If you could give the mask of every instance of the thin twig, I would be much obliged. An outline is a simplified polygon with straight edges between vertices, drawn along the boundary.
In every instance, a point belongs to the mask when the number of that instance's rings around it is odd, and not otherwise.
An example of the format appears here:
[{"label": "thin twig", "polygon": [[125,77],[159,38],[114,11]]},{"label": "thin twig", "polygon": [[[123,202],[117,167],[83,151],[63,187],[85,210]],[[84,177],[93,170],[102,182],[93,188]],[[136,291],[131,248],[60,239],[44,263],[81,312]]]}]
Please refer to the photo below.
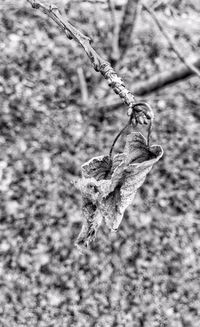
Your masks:
[{"label": "thin twig", "polygon": [[112,44],[112,48],[111,59],[114,66],[118,60],[120,56],[119,45],[119,23],[118,25],[116,14],[114,5],[113,0],[108,0],[108,5],[110,10],[112,22],[113,37]]},{"label": "thin twig", "polygon": [[87,85],[84,74],[82,67],[78,67],[77,72],[79,78],[81,93],[82,98],[82,102],[86,104],[88,101],[88,90]]},{"label": "thin twig", "polygon": [[125,56],[126,52],[128,49],[130,44],[130,40],[134,30],[136,23],[141,7],[140,0],[128,0],[124,11],[122,22],[120,27],[119,36],[119,48],[121,53],[121,57],[120,59]]},{"label": "thin twig", "polygon": [[[128,113],[130,114],[132,108],[136,101],[134,95],[126,88],[124,83],[120,77],[116,73],[108,62],[100,57],[91,45],[91,39],[83,34],[72,25],[67,19],[63,19],[57,7],[52,5],[48,7],[39,2],[35,0],[26,0],[31,4],[33,8],[39,9],[44,13],[50,17],[64,32],[69,39],[74,39],[78,44],[82,46],[89,58],[94,68],[98,72],[100,72],[107,81],[108,85],[112,88],[115,93],[118,94],[125,104],[129,106]],[[145,113],[138,107],[135,111],[136,119],[140,124],[142,120],[137,118],[141,118],[142,113],[145,122],[147,118],[148,119],[152,119],[151,113],[147,111]]]},{"label": "thin twig", "polygon": [[113,154],[114,147],[116,143],[119,138],[130,125],[130,122],[128,122],[120,131],[115,138],[111,146],[110,153],[109,151],[109,156],[112,157],[112,152]]},{"label": "thin twig", "polygon": [[179,59],[193,72],[199,77],[200,77],[200,71],[192,64],[186,60],[177,47],[174,40],[171,39],[169,35],[168,35],[157,17],[157,16],[153,10],[143,3],[143,5],[144,9],[148,12],[158,27],[161,32],[164,36],[168,42],[170,46]]}]

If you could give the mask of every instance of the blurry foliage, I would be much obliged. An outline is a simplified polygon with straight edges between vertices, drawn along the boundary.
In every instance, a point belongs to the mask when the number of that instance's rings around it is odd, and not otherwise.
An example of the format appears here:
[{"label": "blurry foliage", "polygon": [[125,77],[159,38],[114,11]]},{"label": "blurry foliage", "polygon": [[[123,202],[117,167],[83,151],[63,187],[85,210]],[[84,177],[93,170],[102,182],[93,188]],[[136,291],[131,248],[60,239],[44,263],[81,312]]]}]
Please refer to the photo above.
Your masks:
[{"label": "blurry foliage", "polygon": [[[93,156],[108,152],[114,136],[127,119],[123,108],[117,111],[98,113],[94,104],[87,107],[82,105],[77,67],[82,66],[92,99],[97,97],[99,75],[93,71],[83,51],[72,41],[67,40],[47,18],[33,10],[22,0],[16,4],[12,1],[3,1],[0,5],[0,105],[1,109],[0,122],[0,196],[0,257],[0,326],[99,326],[158,326],[162,323],[171,327],[187,326],[198,327],[200,314],[200,292],[199,281],[200,265],[199,184],[198,179],[200,130],[198,109],[199,103],[198,81],[196,77],[150,95],[148,100],[154,108],[156,116],[152,143],[159,142],[164,147],[165,155],[149,176],[135,200],[135,205],[128,210],[118,233],[110,235],[106,227],[101,230],[90,254],[81,256],[73,246],[81,225],[80,195],[72,182],[79,177],[81,164]],[[120,68],[120,74],[126,77],[126,82],[133,88],[133,81],[145,78],[177,64],[177,60],[169,50],[165,42],[155,29],[147,16],[143,13],[125,59]],[[92,35],[94,46],[102,54],[109,55],[112,35],[109,14],[104,7],[72,3],[68,13],[74,23],[87,33]],[[165,7],[156,9],[171,33],[175,33],[187,57],[188,53],[188,39],[196,50],[200,43],[199,29],[196,30],[198,1],[171,1],[175,15],[171,14],[163,0]],[[185,34],[181,30],[187,19],[188,28]],[[119,152],[122,148],[122,143],[117,147]],[[119,20],[122,13],[118,10]]]}]

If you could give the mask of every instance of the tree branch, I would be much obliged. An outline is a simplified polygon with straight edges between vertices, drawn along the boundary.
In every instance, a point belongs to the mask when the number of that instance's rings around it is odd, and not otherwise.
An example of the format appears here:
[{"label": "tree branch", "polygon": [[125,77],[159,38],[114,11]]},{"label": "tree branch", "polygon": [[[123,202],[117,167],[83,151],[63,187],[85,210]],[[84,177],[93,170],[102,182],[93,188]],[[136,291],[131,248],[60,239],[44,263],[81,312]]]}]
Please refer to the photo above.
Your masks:
[{"label": "tree branch", "polygon": [[87,85],[84,74],[82,67],[78,67],[77,72],[79,79],[81,92],[82,100],[82,101],[85,105],[88,101],[88,97],[89,99]]},{"label": "tree branch", "polygon": [[[33,8],[39,9],[44,13],[50,17],[64,32],[69,39],[74,39],[78,44],[82,46],[89,58],[93,66],[96,71],[101,73],[106,80],[108,84],[113,90],[122,99],[125,104],[129,107],[128,114],[131,116],[134,105],[136,102],[134,95],[126,88],[124,83],[120,77],[116,73],[108,62],[100,57],[91,45],[91,39],[83,34],[72,25],[68,20],[64,20],[61,15],[57,7],[52,5],[48,8],[41,3],[35,0],[26,0],[31,4]],[[148,110],[144,110],[144,108],[138,106],[134,109],[136,122],[142,124],[144,123],[147,124],[149,119],[153,119],[153,113]]]},{"label": "tree branch", "polygon": [[[152,77],[145,81],[139,82],[134,85],[133,84],[134,93],[138,96],[143,96],[161,89],[172,84],[179,82],[189,77],[194,76],[195,73],[185,66],[185,64],[180,64],[178,67],[165,72],[160,73]],[[121,102],[120,104],[118,101],[109,104],[99,105],[98,108],[99,110],[110,111],[117,109],[121,106]],[[189,63],[193,65],[200,68],[200,57],[194,59]]]},{"label": "tree branch", "polygon": [[130,44],[130,40],[135,26],[139,10],[140,4],[140,0],[128,0],[125,8],[123,17],[119,33],[119,46],[121,54],[121,59],[125,54]]},{"label": "tree branch", "polygon": [[158,27],[161,32],[164,36],[168,42],[170,46],[179,59],[194,73],[200,78],[200,72],[193,64],[189,63],[181,53],[177,47],[175,43],[169,36],[166,32],[162,25],[157,17],[157,16],[154,11],[143,3],[143,5],[144,9],[148,12]]},{"label": "tree branch", "polygon": [[119,24],[118,24],[114,5],[113,0],[108,0],[108,5],[110,10],[112,21],[113,38],[112,45],[112,52],[110,57],[112,61],[113,65],[115,65],[118,60],[120,56],[119,48],[118,44],[119,36]]}]

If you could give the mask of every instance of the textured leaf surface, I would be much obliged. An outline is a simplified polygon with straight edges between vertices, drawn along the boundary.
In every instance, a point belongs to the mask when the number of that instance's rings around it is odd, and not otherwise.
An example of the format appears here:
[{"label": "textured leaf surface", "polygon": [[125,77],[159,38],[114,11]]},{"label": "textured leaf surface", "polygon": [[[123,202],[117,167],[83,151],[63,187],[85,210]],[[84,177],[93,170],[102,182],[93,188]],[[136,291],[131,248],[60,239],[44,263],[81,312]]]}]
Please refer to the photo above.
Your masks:
[{"label": "textured leaf surface", "polygon": [[117,230],[121,222],[125,210],[132,202],[139,187],[143,184],[147,174],[148,174],[154,164],[162,157],[163,151],[161,146],[154,145],[148,148],[146,139],[144,137],[141,133],[130,133],[127,138],[124,153],[115,155],[112,161],[109,156],[101,156],[93,158],[82,166],[82,179],[79,184],[82,193],[83,201],[83,211],[84,221],[82,229],[78,239],[78,244],[87,245],[94,239],[97,231],[101,223],[103,218],[109,228],[113,230]]}]

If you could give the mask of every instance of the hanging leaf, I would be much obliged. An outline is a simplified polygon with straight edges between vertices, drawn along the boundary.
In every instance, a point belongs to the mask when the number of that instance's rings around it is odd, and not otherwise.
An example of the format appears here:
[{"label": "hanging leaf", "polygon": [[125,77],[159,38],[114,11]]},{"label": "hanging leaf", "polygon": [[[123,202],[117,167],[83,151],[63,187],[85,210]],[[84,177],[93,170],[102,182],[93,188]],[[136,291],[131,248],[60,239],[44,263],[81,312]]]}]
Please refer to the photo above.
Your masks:
[{"label": "hanging leaf", "polygon": [[82,208],[84,220],[83,226],[77,241],[77,245],[86,247],[95,237],[97,231],[103,219],[111,230],[117,230],[121,222],[125,210],[132,202],[139,187],[143,184],[147,174],[148,174],[154,164],[162,157],[163,153],[161,146],[156,145],[149,147],[147,145],[147,141],[141,133],[132,133],[127,136],[125,148],[123,153],[115,155],[113,159],[108,156],[101,156],[93,158],[82,166],[82,180],[78,183],[82,193],[83,203]]}]

